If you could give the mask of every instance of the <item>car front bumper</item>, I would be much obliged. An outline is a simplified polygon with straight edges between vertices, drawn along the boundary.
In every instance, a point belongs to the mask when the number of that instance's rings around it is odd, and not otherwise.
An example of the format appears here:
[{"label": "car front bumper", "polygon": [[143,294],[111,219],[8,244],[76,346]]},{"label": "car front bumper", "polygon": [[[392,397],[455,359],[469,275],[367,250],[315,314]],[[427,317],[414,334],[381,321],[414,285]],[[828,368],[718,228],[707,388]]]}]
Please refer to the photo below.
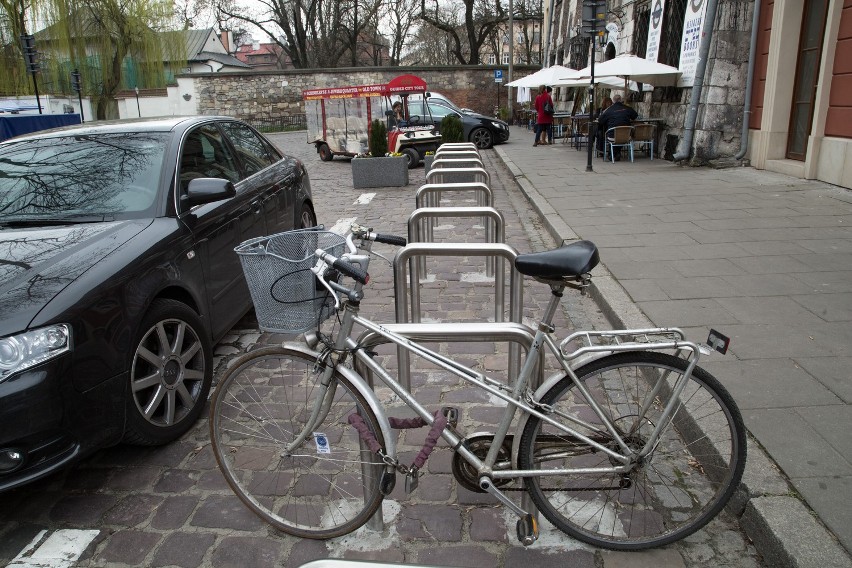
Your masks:
[{"label": "car front bumper", "polygon": [[84,393],[74,390],[69,381],[70,356],[63,356],[16,374],[0,383],[0,488],[1,492],[29,483],[60,469],[97,449],[118,441],[123,423],[123,406],[115,407],[115,402],[122,398],[112,393],[121,386],[112,380],[106,381],[96,388]]}]

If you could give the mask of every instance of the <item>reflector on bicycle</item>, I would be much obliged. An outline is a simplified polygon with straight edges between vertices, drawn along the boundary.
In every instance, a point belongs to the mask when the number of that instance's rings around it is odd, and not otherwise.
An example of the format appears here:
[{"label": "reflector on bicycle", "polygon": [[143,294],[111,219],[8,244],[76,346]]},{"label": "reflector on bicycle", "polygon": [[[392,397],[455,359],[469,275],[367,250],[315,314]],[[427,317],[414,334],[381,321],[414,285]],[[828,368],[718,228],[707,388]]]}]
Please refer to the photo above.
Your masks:
[{"label": "reflector on bicycle", "polygon": [[707,341],[707,345],[722,354],[726,354],[728,348],[730,343],[730,338],[711,328]]}]

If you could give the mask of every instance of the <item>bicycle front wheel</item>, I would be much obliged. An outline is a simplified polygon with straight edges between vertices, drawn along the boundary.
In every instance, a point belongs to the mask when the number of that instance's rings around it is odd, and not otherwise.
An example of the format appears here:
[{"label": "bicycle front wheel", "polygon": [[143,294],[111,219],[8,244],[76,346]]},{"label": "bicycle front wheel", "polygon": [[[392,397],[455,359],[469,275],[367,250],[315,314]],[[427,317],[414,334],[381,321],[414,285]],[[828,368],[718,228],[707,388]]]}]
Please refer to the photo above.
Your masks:
[{"label": "bicycle front wheel", "polygon": [[[641,451],[658,425],[662,431],[651,452],[632,465],[630,471],[618,473],[593,471],[621,465],[619,460],[539,419],[532,416],[523,431],[519,449],[519,462],[522,469],[586,469],[583,474],[525,477],[526,489],[544,516],[560,530],[587,543],[606,548],[622,550],[636,550],[665,545],[693,533],[715,516],[726,504],[742,477],[746,454],[746,437],[741,415],[725,388],[707,372],[696,366],[675,402],[672,413],[663,423],[662,412],[672,397],[677,381],[683,379],[689,362],[680,358],[657,352],[630,352],[603,357],[576,370],[577,377],[630,451]],[[570,376],[565,376],[540,399],[550,418],[620,454],[625,453]],[[581,424],[569,421],[568,416],[581,420]]]},{"label": "bicycle front wheel", "polygon": [[[228,483],[239,498],[256,514],[280,530],[297,537],[323,539],[347,534],[364,524],[379,507],[382,497],[379,488],[382,460],[362,443],[356,430],[347,422],[351,413],[359,414],[384,451],[384,440],[376,418],[364,399],[345,377],[335,371],[326,398],[326,407],[319,425],[309,429],[308,424],[316,400],[323,392],[315,366],[316,358],[282,347],[271,347],[252,352],[237,359],[218,385],[211,404],[210,431],[215,457]],[[288,451],[287,446],[307,431],[307,436],[299,446]]]}]

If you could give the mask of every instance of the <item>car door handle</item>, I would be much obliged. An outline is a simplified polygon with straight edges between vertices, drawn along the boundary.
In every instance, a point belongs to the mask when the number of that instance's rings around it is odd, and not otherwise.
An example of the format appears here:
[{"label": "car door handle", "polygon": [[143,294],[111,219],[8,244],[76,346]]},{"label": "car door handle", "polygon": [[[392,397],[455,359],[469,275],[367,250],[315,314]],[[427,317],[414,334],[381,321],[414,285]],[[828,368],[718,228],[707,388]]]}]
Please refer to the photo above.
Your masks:
[{"label": "car door handle", "polygon": [[256,214],[260,214],[262,212],[263,206],[263,200],[259,199],[256,200],[251,202],[250,206],[254,211]]}]

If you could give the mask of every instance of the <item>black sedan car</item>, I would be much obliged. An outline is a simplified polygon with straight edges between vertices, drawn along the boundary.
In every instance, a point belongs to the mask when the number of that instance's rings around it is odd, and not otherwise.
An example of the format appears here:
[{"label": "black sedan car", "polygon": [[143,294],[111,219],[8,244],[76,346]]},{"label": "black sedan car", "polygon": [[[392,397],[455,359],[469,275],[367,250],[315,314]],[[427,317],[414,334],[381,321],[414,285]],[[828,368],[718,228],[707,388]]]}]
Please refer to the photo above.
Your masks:
[{"label": "black sedan car", "polygon": [[210,388],[213,368],[212,346],[251,308],[251,299],[234,247],[249,238],[316,225],[308,176],[301,162],[286,156],[245,123],[226,117],[184,117],[88,125],[38,133],[0,143],[0,491],[35,480],[100,448],[123,441],[145,445],[165,444],[187,431],[202,410]]},{"label": "black sedan car", "polygon": [[460,109],[447,106],[436,99],[429,98],[427,103],[429,112],[424,112],[422,101],[410,104],[410,113],[430,117],[438,129],[445,115],[454,114],[459,116],[463,125],[465,140],[474,143],[479,149],[489,149],[495,144],[508,142],[510,131],[507,123],[498,119],[475,113],[462,112]]}]

